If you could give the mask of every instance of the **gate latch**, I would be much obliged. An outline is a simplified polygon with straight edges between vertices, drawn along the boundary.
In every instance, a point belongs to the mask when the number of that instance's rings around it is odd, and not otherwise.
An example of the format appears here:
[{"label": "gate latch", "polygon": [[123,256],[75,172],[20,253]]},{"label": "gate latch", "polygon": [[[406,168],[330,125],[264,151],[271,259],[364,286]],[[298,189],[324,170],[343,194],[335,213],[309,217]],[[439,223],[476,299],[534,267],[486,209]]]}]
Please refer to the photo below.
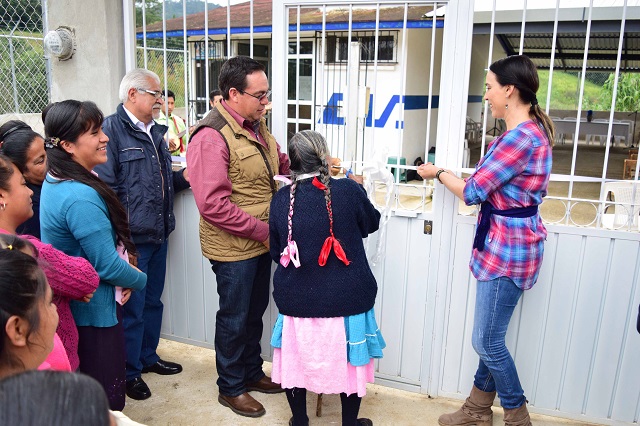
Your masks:
[{"label": "gate latch", "polygon": [[424,223],[424,234],[430,235],[432,234],[432,230],[433,224],[431,220],[425,220]]}]

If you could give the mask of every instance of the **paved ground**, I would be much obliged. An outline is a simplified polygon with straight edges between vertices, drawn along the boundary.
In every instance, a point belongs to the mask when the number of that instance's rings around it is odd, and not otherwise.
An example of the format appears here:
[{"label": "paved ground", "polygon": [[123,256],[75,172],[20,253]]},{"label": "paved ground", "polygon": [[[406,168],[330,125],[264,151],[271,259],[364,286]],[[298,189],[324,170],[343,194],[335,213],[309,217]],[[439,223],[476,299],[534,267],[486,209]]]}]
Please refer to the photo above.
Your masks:
[{"label": "paved ground", "polygon": [[[152,390],[152,397],[144,402],[128,399],[124,413],[134,420],[149,425],[249,425],[253,426],[276,425],[287,425],[291,414],[284,394],[268,395],[252,393],[265,407],[267,412],[263,417],[252,419],[238,416],[217,402],[215,355],[212,350],[162,339],[158,351],[161,357],[168,360],[181,362],[184,367],[183,373],[173,376],[162,376],[147,373],[143,377]],[[394,425],[399,426],[437,425],[437,419],[441,413],[457,410],[461,402],[442,398],[431,399],[427,396],[369,384],[367,396],[363,399],[360,416],[372,418],[376,426]],[[321,418],[310,415],[315,412],[316,395],[309,393],[308,398],[308,410],[312,425],[340,425],[340,401],[337,395],[324,396],[323,413]],[[563,426],[588,424],[545,416],[532,415],[533,424],[537,426]],[[495,407],[494,421],[496,425],[502,424],[502,409]],[[269,372],[271,364],[265,364],[265,370]]]}]

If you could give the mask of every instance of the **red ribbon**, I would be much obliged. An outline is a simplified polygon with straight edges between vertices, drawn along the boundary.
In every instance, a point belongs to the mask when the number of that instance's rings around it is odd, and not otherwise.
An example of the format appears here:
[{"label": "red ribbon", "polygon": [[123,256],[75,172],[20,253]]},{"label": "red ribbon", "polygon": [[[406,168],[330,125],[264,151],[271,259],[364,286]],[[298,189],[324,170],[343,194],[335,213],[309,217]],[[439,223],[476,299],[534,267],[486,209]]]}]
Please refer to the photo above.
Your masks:
[{"label": "red ribbon", "polygon": [[325,190],[328,188],[316,177],[312,180],[312,184],[317,188],[324,191]]},{"label": "red ribbon", "polygon": [[[331,227],[330,231],[331,235],[326,239],[321,250],[318,260],[319,266],[325,266],[328,258],[331,252],[332,246],[336,255],[344,264],[348,266],[351,262],[347,259],[346,254],[343,249],[339,241],[333,236],[332,223],[330,222]],[[316,177],[312,180],[312,184],[317,188],[324,191],[328,188]],[[330,220],[331,222],[331,211],[330,214]]]},{"label": "red ribbon", "polygon": [[332,247],[336,255],[344,264],[348,266],[351,262],[347,259],[346,254],[343,249],[339,241],[332,236],[329,236],[325,241],[321,250],[318,262],[320,266],[325,266]]}]

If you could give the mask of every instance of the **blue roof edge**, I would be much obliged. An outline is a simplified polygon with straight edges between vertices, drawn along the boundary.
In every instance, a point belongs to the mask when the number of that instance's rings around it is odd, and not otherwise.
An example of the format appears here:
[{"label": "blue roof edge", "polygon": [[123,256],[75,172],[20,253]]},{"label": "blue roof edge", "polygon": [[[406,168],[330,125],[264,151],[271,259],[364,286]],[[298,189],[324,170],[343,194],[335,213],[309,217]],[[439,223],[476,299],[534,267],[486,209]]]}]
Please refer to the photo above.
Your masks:
[{"label": "blue roof edge", "polygon": [[[433,19],[421,21],[407,21],[406,28],[411,29],[420,28],[429,29],[433,27]],[[404,21],[379,21],[379,29],[404,29]],[[375,30],[376,22],[354,22],[352,25],[352,30]],[[348,30],[348,23],[343,22],[341,23],[329,23],[325,24],[325,30],[332,31]],[[300,31],[322,31],[322,23],[316,24],[304,24],[300,25]],[[253,26],[253,33],[268,33],[272,32],[272,25],[266,26]],[[231,34],[246,34],[250,33],[251,27],[231,27]],[[208,29],[208,35],[223,35],[227,32],[226,28]],[[149,32],[146,35],[147,39],[154,39],[163,38],[163,31]],[[204,36],[205,32],[203,28],[196,30],[187,30],[187,36]],[[165,35],[169,38],[174,37],[183,37],[183,30],[177,30],[175,31],[167,31]],[[444,28],[444,20],[436,20],[436,28]],[[296,32],[297,28],[297,24],[292,24],[288,26],[290,32]],[[136,34],[136,39],[142,39],[144,34],[140,32]]]}]

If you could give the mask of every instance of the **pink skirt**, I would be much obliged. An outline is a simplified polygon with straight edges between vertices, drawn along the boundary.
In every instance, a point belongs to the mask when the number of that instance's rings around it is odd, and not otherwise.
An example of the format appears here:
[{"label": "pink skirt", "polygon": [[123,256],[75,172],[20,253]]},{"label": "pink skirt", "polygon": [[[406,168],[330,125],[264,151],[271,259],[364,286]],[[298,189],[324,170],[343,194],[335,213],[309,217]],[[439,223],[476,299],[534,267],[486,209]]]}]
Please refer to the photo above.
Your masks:
[{"label": "pink skirt", "polygon": [[331,394],[344,393],[348,395],[356,393],[361,397],[366,395],[366,383],[374,383],[374,358],[368,364],[356,367],[348,363],[346,346],[345,321],[343,317],[327,318],[300,318],[283,316],[282,339],[282,348],[274,348],[272,375],[272,380],[285,388],[300,387],[315,393]]}]

